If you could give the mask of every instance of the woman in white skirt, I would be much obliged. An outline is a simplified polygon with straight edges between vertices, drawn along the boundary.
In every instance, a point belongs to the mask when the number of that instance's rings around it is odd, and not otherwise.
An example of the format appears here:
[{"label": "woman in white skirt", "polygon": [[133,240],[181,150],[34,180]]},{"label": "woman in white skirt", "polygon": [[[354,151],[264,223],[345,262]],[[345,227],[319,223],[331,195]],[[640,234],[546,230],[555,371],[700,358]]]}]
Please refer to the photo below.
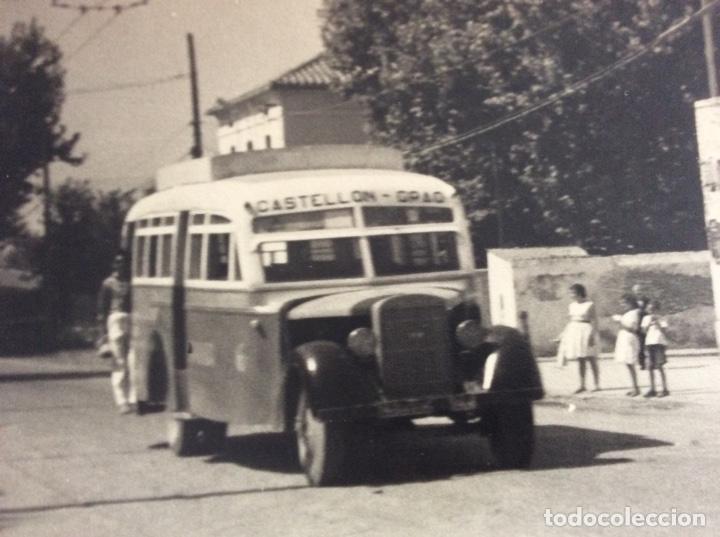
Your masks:
[{"label": "woman in white skirt", "polygon": [[561,335],[558,350],[558,361],[562,366],[569,360],[578,360],[580,386],[575,392],[576,394],[586,391],[586,363],[590,364],[594,382],[594,391],[599,391],[599,370],[597,362],[597,350],[598,338],[596,313],[594,303],[587,298],[587,293],[584,286],[576,283],[571,286],[569,290],[572,301],[568,307],[569,321]]},{"label": "woman in white skirt", "polygon": [[625,312],[621,315],[614,315],[612,319],[619,323],[620,327],[616,340],[614,355],[615,362],[626,364],[631,377],[633,388],[626,395],[634,397],[640,394],[635,366],[638,361],[638,357],[640,349],[639,331],[641,316],[640,310],[634,296],[627,294],[622,297],[622,302]]}]

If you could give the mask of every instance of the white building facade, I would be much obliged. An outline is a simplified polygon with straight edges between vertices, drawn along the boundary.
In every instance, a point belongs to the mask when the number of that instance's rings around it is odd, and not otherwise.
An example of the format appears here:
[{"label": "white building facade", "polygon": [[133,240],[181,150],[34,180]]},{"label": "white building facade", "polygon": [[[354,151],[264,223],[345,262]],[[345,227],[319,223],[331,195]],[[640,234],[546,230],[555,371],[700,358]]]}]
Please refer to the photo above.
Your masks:
[{"label": "white building facade", "polygon": [[362,105],[344,99],[329,89],[334,75],[322,56],[320,55],[258,88],[228,101],[221,99],[207,112],[218,120],[217,141],[220,154],[275,149],[297,146],[336,144],[362,144],[370,142]]}]

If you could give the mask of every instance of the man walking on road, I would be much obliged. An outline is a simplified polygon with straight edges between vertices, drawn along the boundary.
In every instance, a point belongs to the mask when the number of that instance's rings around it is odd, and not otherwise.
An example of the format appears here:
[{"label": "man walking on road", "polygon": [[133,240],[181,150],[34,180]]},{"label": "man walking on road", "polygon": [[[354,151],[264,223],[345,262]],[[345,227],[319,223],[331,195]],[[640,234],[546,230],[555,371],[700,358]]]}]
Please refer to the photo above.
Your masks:
[{"label": "man walking on road", "polygon": [[113,354],[113,370],[111,376],[111,381],[114,400],[123,415],[132,412],[137,403],[133,375],[133,354],[130,348],[130,293],[129,270],[124,254],[118,254],[115,259],[113,265],[113,273],[104,280],[99,294],[98,305],[98,319],[103,323],[103,327]]}]

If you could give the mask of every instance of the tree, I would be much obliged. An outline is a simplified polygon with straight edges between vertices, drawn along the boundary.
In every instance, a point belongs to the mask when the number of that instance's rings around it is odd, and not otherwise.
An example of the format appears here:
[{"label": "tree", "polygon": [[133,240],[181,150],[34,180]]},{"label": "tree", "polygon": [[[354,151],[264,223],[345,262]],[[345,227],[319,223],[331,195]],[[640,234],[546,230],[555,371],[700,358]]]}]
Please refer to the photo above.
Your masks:
[{"label": "tree", "polygon": [[[125,215],[134,202],[134,192],[117,190],[107,192],[93,191],[87,182],[68,179],[51,193],[51,217],[48,240],[43,250],[44,265],[41,270],[57,294],[56,300],[59,307],[67,308],[79,296],[95,296],[103,279],[110,273],[114,256],[120,249],[122,227]],[[57,311],[57,318],[65,320],[68,312]]]},{"label": "tree", "polygon": [[68,136],[65,126],[60,123],[61,108],[64,101],[64,71],[61,65],[61,53],[57,45],[45,37],[43,29],[33,20],[30,24],[15,23],[9,37],[0,37],[0,141],[0,235],[0,239],[17,233],[21,227],[16,210],[29,199],[33,189],[29,179],[32,174],[49,162],[57,160],[76,165],[82,162],[82,158],[72,155],[80,134]]},{"label": "tree", "polygon": [[[538,103],[645,45],[685,13],[687,5],[649,0],[453,0],[373,0],[325,0],[323,35],[330,63],[338,73],[338,89],[366,105],[376,141],[403,149],[412,168],[444,178],[458,185],[476,229],[485,231],[474,238],[480,247],[497,244],[497,231],[502,227],[503,245],[580,244],[595,252],[643,251],[704,248],[702,209],[696,160],[692,101],[705,95],[702,43],[697,25],[687,27],[634,63],[545,108],[520,117],[488,133],[428,151],[435,143],[493,122]],[[496,237],[487,240],[487,230],[494,228]]]}]

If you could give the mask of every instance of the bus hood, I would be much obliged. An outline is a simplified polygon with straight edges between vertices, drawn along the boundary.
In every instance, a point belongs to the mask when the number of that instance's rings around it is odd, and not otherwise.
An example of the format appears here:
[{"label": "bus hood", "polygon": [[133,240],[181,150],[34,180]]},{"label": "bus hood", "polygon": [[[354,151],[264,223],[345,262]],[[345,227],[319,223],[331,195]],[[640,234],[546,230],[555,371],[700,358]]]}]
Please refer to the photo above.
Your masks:
[{"label": "bus hood", "polygon": [[310,299],[294,307],[288,314],[288,319],[293,320],[317,318],[344,317],[362,315],[369,315],[372,305],[381,300],[392,296],[413,294],[428,295],[442,299],[449,309],[460,303],[463,298],[463,291],[447,287],[409,286],[407,287],[389,287],[337,293]]}]

